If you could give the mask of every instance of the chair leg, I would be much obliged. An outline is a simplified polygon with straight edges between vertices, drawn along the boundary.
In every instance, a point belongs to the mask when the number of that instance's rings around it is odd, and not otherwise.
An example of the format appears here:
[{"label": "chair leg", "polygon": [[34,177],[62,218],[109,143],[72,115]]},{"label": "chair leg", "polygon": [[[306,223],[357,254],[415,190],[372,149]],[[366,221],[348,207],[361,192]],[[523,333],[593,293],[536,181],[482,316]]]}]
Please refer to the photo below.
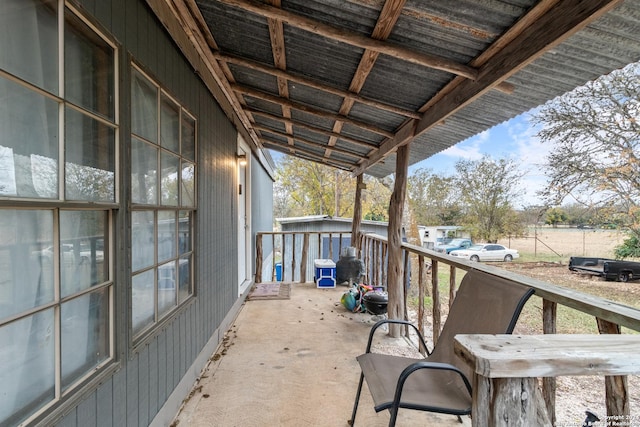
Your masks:
[{"label": "chair leg", "polygon": [[399,408],[393,407],[389,409],[390,415],[390,420],[388,426],[391,427],[395,427],[396,422],[397,418],[397,415]]},{"label": "chair leg", "polygon": [[354,403],[354,407],[353,407],[351,419],[349,420],[349,424],[353,427],[355,423],[355,419],[358,406],[362,388],[364,379],[364,374],[361,372],[359,383]]}]

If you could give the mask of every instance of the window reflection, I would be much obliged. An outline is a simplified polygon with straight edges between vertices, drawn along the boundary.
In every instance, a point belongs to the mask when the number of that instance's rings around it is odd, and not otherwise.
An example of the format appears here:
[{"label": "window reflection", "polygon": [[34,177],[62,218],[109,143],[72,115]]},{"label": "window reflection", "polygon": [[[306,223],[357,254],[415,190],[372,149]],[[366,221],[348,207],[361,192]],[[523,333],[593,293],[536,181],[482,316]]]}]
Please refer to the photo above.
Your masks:
[{"label": "window reflection", "polygon": [[58,103],[24,87],[0,77],[0,196],[34,198],[58,198]]},{"label": "window reflection", "polygon": [[62,304],[61,313],[62,386],[64,390],[91,369],[97,366],[109,357],[109,324],[108,319],[109,315],[108,292],[105,288],[82,296]]},{"label": "window reflection", "polygon": [[0,374],[0,425],[15,425],[40,408],[54,398],[55,368],[55,342],[54,309],[49,309],[24,318],[0,328]]},{"label": "window reflection", "polygon": [[147,326],[153,323],[154,319],[154,312],[155,290],[154,288],[155,278],[153,269],[133,276],[132,281],[132,324],[133,332],[137,333],[142,330]]},{"label": "window reflection", "polygon": [[0,305],[0,320],[18,313],[22,311],[31,309],[52,301],[54,297],[53,230],[53,211],[49,210],[44,211],[0,209],[0,253]]},{"label": "window reflection", "polygon": [[67,10],[65,14],[65,97],[70,101],[86,109],[109,119],[114,119],[115,113],[114,80],[114,49],[95,33],[83,22],[76,16]]},{"label": "window reflection", "polygon": [[154,211],[136,211],[132,213],[132,269],[136,271],[155,264],[155,243],[154,220]]},{"label": "window reflection", "polygon": [[179,158],[166,152],[162,152],[161,157],[161,188],[162,204],[168,206],[178,206],[178,180]]},{"label": "window reflection", "polygon": [[60,211],[60,257],[61,295],[64,297],[104,282],[108,279],[108,262],[105,262],[105,244],[108,217],[106,211]]},{"label": "window reflection", "polygon": [[115,202],[115,130],[92,118],[67,107],[65,119],[66,159],[65,182],[67,199],[74,200]]},{"label": "window reflection", "polygon": [[153,205],[158,204],[158,172],[158,149],[152,145],[133,137],[132,140],[131,157],[132,169],[131,183],[132,189],[132,203],[147,204]]}]

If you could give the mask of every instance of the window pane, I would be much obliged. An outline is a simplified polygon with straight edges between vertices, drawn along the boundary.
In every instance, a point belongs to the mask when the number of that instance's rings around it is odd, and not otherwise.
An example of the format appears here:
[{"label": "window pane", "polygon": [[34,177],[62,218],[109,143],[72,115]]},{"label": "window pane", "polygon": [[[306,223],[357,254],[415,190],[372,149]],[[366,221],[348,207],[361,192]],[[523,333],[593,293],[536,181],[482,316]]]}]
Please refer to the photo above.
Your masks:
[{"label": "window pane", "polygon": [[168,98],[162,95],[161,100],[161,145],[166,148],[174,152],[179,153],[179,130],[180,126],[179,117],[179,107],[172,101]]},{"label": "window pane", "polygon": [[104,245],[107,240],[108,218],[106,211],[60,211],[60,248],[61,296],[65,297],[104,282],[108,280],[108,263],[105,259],[105,252],[108,253],[108,249]]},{"label": "window pane", "polygon": [[182,118],[182,124],[181,128],[182,136],[182,145],[181,152],[182,156],[188,160],[195,161],[195,120],[190,117],[187,114],[183,113]]},{"label": "window pane", "polygon": [[114,78],[114,49],[110,46],[69,10],[65,10],[65,97],[72,102],[109,119],[114,119],[115,115]]},{"label": "window pane", "polygon": [[155,262],[154,250],[155,250],[154,211],[136,211],[132,213],[132,267],[133,271],[139,270],[143,268],[152,266]]},{"label": "window pane", "polygon": [[50,309],[9,324],[0,328],[0,425],[15,425],[46,404],[54,398],[55,363],[54,352],[54,310]]},{"label": "window pane", "polygon": [[158,143],[158,96],[157,88],[150,83],[144,76],[134,69],[132,79],[132,132],[154,143]]},{"label": "window pane", "polygon": [[158,263],[168,259],[176,257],[176,211],[158,211]]},{"label": "window pane", "polygon": [[176,306],[176,260],[168,263],[158,266],[158,306],[159,318],[173,307]]},{"label": "window pane", "polygon": [[61,330],[62,390],[66,388],[82,376],[110,357],[109,340],[109,303],[108,292],[105,288],[82,296],[63,304],[61,310]]},{"label": "window pane", "polygon": [[65,152],[66,160],[65,180],[66,190],[66,199],[73,200],[115,202],[115,130],[93,119],[67,107],[65,120],[66,146]]},{"label": "window pane", "polygon": [[0,4],[0,68],[52,93],[58,94],[58,49],[57,0],[2,0]]},{"label": "window pane", "polygon": [[58,146],[59,140],[58,103],[5,79],[0,77],[0,172],[0,196],[36,198],[58,198]]},{"label": "window pane", "polygon": [[49,210],[38,211],[28,210],[10,210],[0,209],[0,284],[0,319],[5,318],[52,301],[54,297],[53,240],[53,212]]},{"label": "window pane", "polygon": [[177,302],[181,303],[187,299],[192,292],[191,289],[191,256],[187,256],[179,259],[179,278],[178,276],[179,284],[178,297],[179,301]]},{"label": "window pane", "polygon": [[181,179],[181,206],[190,207],[195,206],[195,165],[191,163],[182,162]]},{"label": "window pane", "polygon": [[178,180],[179,158],[166,152],[161,152],[161,183],[162,205],[173,206],[178,206]]},{"label": "window pane", "polygon": [[191,216],[190,211],[179,211],[179,222],[178,226],[179,240],[179,254],[181,255],[191,251],[192,250],[191,239]]},{"label": "window pane", "polygon": [[157,205],[158,201],[157,181],[158,159],[158,149],[153,146],[133,137],[131,150],[132,154],[132,184],[132,203]]},{"label": "window pane", "polygon": [[154,281],[154,270],[150,270],[132,277],[132,325],[135,334],[154,322],[154,304],[155,298]]}]

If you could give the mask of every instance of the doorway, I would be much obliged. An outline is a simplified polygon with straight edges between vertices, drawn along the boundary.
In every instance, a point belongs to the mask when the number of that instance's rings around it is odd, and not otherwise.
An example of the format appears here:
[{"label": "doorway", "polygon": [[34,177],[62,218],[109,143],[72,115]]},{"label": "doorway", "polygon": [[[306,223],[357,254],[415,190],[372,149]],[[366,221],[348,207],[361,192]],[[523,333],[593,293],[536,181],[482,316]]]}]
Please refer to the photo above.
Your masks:
[{"label": "doorway", "polygon": [[237,159],[238,181],[238,216],[237,220],[238,228],[238,295],[242,295],[248,289],[251,284],[251,233],[250,210],[250,180],[251,151],[239,134],[238,139]]}]

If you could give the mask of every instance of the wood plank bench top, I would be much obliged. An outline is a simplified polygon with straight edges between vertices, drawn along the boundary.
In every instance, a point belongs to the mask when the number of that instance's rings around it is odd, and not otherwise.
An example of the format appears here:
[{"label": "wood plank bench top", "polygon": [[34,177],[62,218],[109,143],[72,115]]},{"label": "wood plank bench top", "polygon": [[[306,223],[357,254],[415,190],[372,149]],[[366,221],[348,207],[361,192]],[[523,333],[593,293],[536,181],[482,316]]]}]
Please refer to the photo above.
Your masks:
[{"label": "wood plank bench top", "polygon": [[610,376],[617,375],[640,374],[640,335],[596,334],[549,334],[545,335],[456,335],[454,342],[454,352],[473,368],[475,373],[486,378],[523,378],[586,375]]}]

